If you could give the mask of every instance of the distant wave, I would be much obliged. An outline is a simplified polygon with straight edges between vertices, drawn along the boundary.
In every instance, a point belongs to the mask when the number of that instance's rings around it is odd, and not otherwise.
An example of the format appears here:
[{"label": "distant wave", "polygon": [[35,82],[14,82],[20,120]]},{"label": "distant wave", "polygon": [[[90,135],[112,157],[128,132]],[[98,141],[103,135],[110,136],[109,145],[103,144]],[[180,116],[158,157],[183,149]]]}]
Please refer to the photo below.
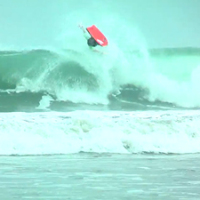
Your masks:
[{"label": "distant wave", "polygon": [[186,56],[191,55],[200,55],[200,48],[190,47],[186,47],[184,48],[170,48],[154,49],[150,49],[149,51],[150,55],[154,55],[156,56],[161,55],[165,56],[180,55],[188,55]]}]

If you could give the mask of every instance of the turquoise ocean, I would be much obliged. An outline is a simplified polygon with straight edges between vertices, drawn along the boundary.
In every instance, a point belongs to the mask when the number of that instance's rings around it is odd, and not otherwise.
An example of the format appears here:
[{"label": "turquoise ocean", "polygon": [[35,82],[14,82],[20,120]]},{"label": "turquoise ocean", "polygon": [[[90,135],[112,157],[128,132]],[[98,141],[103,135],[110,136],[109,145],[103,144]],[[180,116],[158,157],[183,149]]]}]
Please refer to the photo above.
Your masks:
[{"label": "turquoise ocean", "polygon": [[[199,165],[200,141],[200,92],[199,88],[200,66],[200,48],[191,46],[173,47],[149,47],[146,39],[136,25],[136,22],[130,23],[131,9],[127,10],[128,18],[121,19],[120,4],[112,14],[109,6],[102,15],[95,12],[102,6],[102,2],[92,2],[82,9],[86,2],[79,3],[71,1],[56,3],[51,0],[45,11],[44,1],[38,2],[30,1],[30,13],[24,8],[28,5],[22,0],[17,9],[13,5],[11,19],[16,18],[15,25],[4,30],[5,37],[0,43],[0,171],[0,190],[2,199],[123,199],[198,199],[199,193],[198,188],[200,183],[197,178],[200,172]],[[82,33],[78,27],[78,23],[82,23],[86,26],[96,24],[108,38],[109,46],[104,48],[98,47],[104,54],[95,53],[88,48]],[[22,17],[22,11],[28,15],[26,19]],[[93,15],[92,19],[88,15],[89,9]],[[3,20],[9,25],[15,22]],[[116,31],[119,25],[121,30]]]}]

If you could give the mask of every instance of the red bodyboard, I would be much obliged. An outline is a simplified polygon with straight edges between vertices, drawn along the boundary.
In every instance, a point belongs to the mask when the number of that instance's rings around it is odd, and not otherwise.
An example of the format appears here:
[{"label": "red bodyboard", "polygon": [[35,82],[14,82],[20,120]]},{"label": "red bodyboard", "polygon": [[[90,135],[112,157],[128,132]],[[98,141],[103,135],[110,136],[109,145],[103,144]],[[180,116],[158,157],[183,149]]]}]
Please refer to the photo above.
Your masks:
[{"label": "red bodyboard", "polygon": [[95,25],[93,25],[91,26],[86,28],[89,33],[95,40],[100,46],[106,46],[108,45],[108,41],[107,39]]}]

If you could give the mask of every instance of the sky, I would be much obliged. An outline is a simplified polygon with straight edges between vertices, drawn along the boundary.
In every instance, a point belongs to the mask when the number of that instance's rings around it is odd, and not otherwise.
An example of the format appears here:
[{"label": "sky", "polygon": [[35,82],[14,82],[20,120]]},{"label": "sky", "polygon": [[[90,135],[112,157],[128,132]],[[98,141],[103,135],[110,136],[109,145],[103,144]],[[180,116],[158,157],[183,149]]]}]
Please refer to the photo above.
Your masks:
[{"label": "sky", "polygon": [[[108,37],[114,37],[115,34],[120,34],[119,41],[122,37],[128,39],[134,34],[129,27],[136,28],[146,42],[149,48],[180,47],[200,47],[200,0],[127,0],[41,0],[20,0],[16,1],[10,0],[0,0],[0,48],[13,47],[17,47],[53,45],[59,42],[62,42],[61,38],[70,30],[75,30],[72,34],[76,35],[77,28],[77,24],[82,21],[86,24],[95,23],[99,23],[105,32],[112,28],[112,36],[110,33]],[[126,34],[120,29],[127,27]]]}]

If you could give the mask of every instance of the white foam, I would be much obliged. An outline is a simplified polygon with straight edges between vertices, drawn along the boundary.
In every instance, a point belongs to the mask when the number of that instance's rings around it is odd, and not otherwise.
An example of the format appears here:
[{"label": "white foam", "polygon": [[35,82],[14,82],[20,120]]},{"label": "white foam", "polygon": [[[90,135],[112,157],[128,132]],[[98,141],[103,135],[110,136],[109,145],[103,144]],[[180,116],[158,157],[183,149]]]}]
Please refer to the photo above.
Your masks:
[{"label": "white foam", "polygon": [[77,153],[82,151],[86,152],[127,153],[139,153],[143,152],[162,153],[196,153],[200,152],[200,114],[196,111],[166,111],[154,112],[150,111],[146,112],[119,112],[75,111],[77,112],[61,113],[57,112],[41,113],[0,113],[0,155],[8,155],[15,154],[19,155],[36,154],[60,154]]},{"label": "white foam", "polygon": [[38,105],[37,109],[41,109],[45,110],[48,109],[51,103],[52,100],[53,102],[53,98],[51,96],[47,95],[43,96],[42,97],[42,98],[39,103],[39,107]]}]

